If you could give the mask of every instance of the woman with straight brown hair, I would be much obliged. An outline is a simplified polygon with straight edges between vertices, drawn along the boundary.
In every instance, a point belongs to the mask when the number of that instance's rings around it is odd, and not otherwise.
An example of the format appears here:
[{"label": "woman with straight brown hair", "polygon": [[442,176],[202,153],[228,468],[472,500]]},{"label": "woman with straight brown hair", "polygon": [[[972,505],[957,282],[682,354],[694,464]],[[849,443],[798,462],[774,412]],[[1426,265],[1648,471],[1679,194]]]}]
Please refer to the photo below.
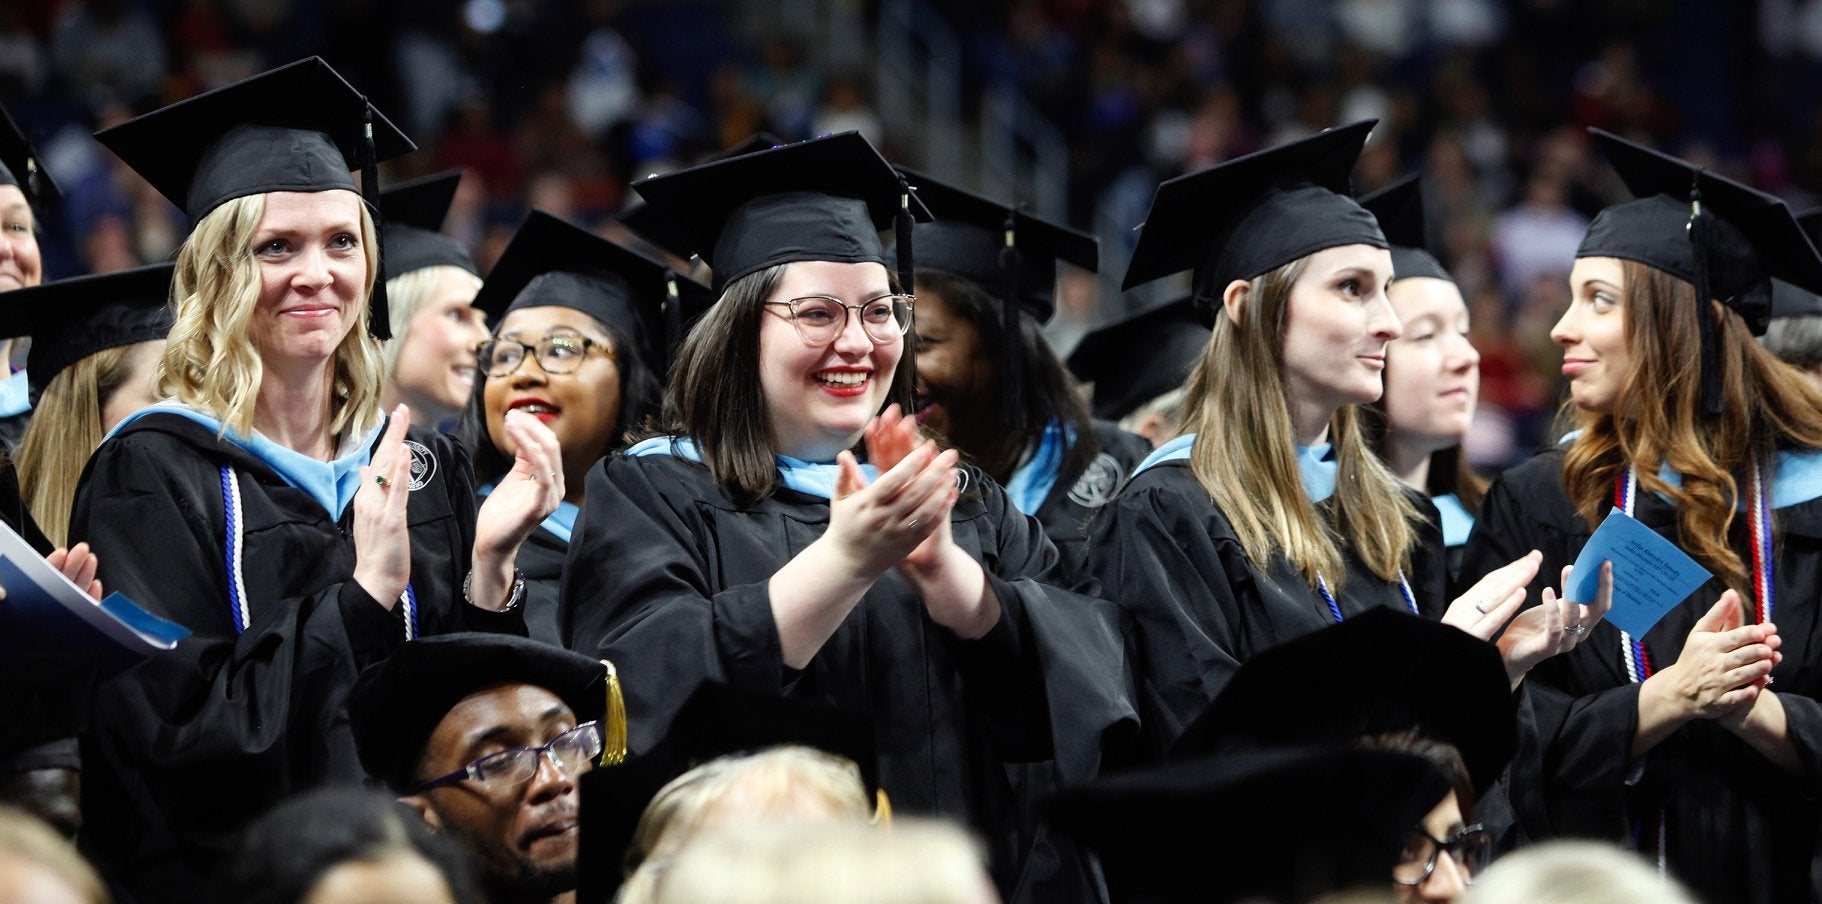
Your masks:
[{"label": "woman with straight brown hair", "polygon": [[1531,835],[1603,836],[1635,847],[1709,900],[1764,902],[1810,899],[1821,809],[1816,803],[1822,771],[1822,651],[1817,650],[1817,590],[1822,581],[1822,394],[1753,341],[1768,320],[1773,276],[1811,292],[1822,290],[1822,261],[1783,202],[1676,159],[1598,131],[1594,135],[1636,198],[1607,208],[1591,223],[1570,276],[1570,303],[1551,336],[1562,347],[1576,429],[1557,446],[1498,477],[1486,495],[1463,561],[1468,574],[1526,547],[1543,550],[1545,575],[1571,562],[1599,523],[1621,510],[1672,541],[1714,576],[1687,598],[1655,600],[1666,612],[1642,637],[1594,623],[1578,650],[1538,668],[1532,684],[1538,756],[1515,762],[1511,793]]},{"label": "woman with straight brown hair", "polygon": [[[1162,751],[1219,693],[1239,664],[1257,652],[1376,607],[1390,607],[1450,622],[1486,639],[1517,612],[1538,562],[1532,554],[1495,569],[1451,606],[1445,596],[1446,570],[1433,510],[1421,495],[1404,487],[1369,448],[1358,407],[1380,397],[1387,344],[1401,335],[1401,325],[1384,293],[1393,271],[1386,240],[1373,217],[1346,194],[1349,173],[1372,125],[1368,121],[1226,163],[1161,185],[1127,275],[1127,286],[1190,269],[1198,303],[1218,309],[1208,350],[1187,382],[1184,434],[1158,448],[1093,525],[1088,568],[1131,616],[1140,660],[1142,718],[1149,746]],[[1585,616],[1553,599],[1501,646],[1512,682],[1565,643],[1561,626]]]}]

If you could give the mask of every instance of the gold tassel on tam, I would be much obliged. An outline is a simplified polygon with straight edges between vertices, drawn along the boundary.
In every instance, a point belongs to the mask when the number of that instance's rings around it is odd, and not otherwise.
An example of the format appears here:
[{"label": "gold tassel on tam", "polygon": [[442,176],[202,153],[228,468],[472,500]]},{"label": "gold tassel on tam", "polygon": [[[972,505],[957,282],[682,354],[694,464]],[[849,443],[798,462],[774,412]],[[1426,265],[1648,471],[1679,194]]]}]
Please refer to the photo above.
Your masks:
[{"label": "gold tassel on tam", "polygon": [[874,811],[870,821],[871,825],[884,827],[890,825],[892,821],[892,807],[888,796],[885,790],[882,788],[875,791],[876,799]]},{"label": "gold tassel on tam", "polygon": [[603,750],[597,765],[604,766],[618,765],[626,759],[628,752],[628,731],[623,694],[616,668],[612,662],[604,659],[600,661],[606,669],[605,681],[606,707],[603,720]]}]

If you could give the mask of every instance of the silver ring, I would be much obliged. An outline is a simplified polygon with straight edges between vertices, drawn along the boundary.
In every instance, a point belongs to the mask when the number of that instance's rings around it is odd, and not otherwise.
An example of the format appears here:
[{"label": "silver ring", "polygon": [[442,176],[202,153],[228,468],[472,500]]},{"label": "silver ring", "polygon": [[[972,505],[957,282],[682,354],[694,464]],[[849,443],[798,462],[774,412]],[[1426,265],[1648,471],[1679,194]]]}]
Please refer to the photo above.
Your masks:
[{"label": "silver ring", "polygon": [[1571,625],[1564,628],[1565,632],[1577,636],[1584,634],[1588,631],[1588,626],[1584,625]]},{"label": "silver ring", "polygon": [[1475,602],[1472,607],[1478,612],[1483,615],[1487,614],[1488,610],[1484,608],[1480,602]]},{"label": "silver ring", "polygon": [[910,528],[916,528],[919,523],[919,519],[914,518],[909,521],[907,527]]}]

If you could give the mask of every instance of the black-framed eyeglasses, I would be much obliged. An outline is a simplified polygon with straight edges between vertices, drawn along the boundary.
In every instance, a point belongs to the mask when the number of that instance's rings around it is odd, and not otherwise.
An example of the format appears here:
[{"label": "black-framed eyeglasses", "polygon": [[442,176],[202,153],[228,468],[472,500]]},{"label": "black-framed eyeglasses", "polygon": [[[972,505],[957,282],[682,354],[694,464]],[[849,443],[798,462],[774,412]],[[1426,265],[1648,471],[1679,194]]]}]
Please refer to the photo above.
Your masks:
[{"label": "black-framed eyeglasses", "polygon": [[488,377],[505,377],[515,372],[523,363],[528,353],[536,357],[540,367],[548,374],[570,374],[578,370],[591,348],[599,348],[610,360],[614,357],[612,348],[578,333],[568,332],[556,332],[545,335],[533,345],[512,339],[497,338],[484,341],[477,348],[477,365]]},{"label": "black-framed eyeglasses", "polygon": [[418,784],[411,792],[416,793],[471,780],[485,792],[516,786],[530,780],[536,773],[543,757],[548,756],[564,772],[575,776],[588,771],[603,749],[603,729],[599,722],[591,721],[558,735],[539,747],[521,747],[502,750],[479,758],[456,771]]},{"label": "black-framed eyeglasses", "polygon": [[812,347],[831,344],[846,328],[852,310],[858,312],[865,332],[875,344],[886,344],[901,338],[912,325],[915,296],[889,293],[869,300],[859,305],[848,305],[838,298],[818,295],[800,297],[781,302],[763,302],[768,306],[783,306],[789,308],[791,321],[804,342]]},{"label": "black-framed eyeglasses", "polygon": [[1433,874],[1441,852],[1446,850],[1462,872],[1464,882],[1471,883],[1491,859],[1492,836],[1482,824],[1475,824],[1464,828],[1445,840],[1434,839],[1421,827],[1414,829],[1405,849],[1393,871],[1393,882],[1405,886],[1420,886]]}]

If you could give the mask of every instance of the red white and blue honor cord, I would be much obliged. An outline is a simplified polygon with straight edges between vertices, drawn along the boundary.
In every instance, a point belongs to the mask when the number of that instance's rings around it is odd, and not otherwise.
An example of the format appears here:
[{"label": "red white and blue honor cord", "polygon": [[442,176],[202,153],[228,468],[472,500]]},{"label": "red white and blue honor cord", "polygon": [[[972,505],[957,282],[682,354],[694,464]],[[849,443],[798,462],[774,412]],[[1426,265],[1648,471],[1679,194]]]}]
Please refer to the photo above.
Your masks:
[{"label": "red white and blue honor cord", "polygon": [[[1752,574],[1756,622],[1762,624],[1772,619],[1774,595],[1772,575],[1773,563],[1771,529],[1772,518],[1763,469],[1754,461],[1749,476],[1751,494],[1749,517],[1753,564]],[[1621,630],[1621,657],[1630,681],[1635,684],[1649,678],[1654,672],[1648,652],[1642,640],[1635,640]],[[1631,517],[1636,502],[1637,478],[1635,469],[1629,467],[1616,481],[1615,506]],[[1666,872],[1666,821],[1664,812],[1660,809],[1657,821],[1657,863],[1661,873]]]}]

